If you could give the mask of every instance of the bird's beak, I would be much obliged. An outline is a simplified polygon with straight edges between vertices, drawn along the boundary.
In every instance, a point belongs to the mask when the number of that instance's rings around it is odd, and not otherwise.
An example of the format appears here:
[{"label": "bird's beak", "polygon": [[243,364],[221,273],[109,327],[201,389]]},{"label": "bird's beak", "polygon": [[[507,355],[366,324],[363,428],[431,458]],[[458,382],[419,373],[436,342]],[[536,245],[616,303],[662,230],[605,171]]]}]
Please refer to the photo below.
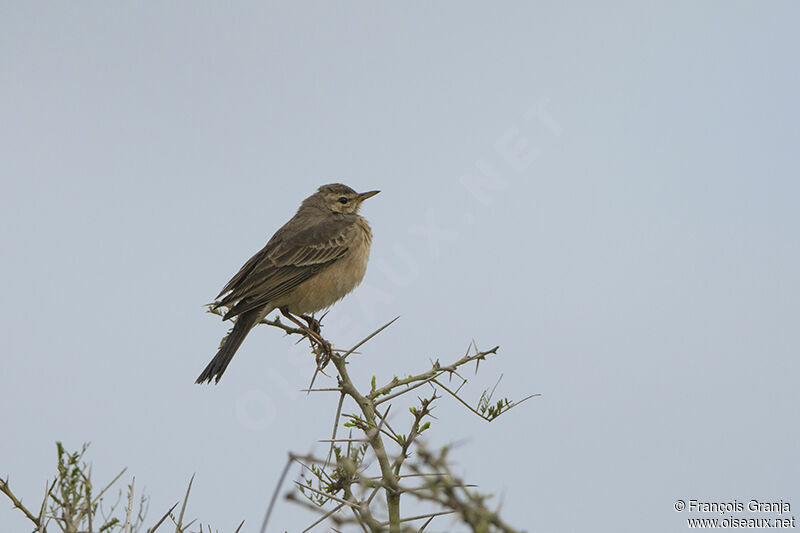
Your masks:
[{"label": "bird's beak", "polygon": [[375,190],[373,191],[369,191],[364,193],[360,193],[358,197],[358,201],[362,201],[378,194],[381,191]]}]

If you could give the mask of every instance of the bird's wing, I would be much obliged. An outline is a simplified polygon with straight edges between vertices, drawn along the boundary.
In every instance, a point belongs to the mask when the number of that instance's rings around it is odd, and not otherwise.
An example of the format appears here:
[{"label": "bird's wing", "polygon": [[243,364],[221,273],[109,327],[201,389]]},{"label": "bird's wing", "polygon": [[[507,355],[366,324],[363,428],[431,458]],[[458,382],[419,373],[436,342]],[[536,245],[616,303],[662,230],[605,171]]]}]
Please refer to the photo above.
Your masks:
[{"label": "bird's wing", "polygon": [[286,231],[292,229],[289,224],[277,232],[266,246],[249,260],[229,282],[218,297],[228,293],[224,298],[216,303],[215,307],[230,307],[226,319],[265,305],[287,293],[301,283],[341,258],[348,250],[355,238],[357,229],[353,221],[346,218],[328,219],[294,232]]}]

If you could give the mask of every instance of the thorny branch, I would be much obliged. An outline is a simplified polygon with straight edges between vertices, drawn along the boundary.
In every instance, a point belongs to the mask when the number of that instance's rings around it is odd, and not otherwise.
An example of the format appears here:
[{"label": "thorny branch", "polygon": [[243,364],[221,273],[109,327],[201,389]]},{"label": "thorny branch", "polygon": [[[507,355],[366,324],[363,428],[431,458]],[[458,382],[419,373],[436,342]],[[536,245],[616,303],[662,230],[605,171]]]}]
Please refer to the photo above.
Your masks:
[{"label": "thorny branch", "polygon": [[[55,524],[63,533],[137,533],[142,531],[147,511],[147,498],[141,495],[138,508],[134,506],[133,480],[128,486],[126,495],[120,489],[116,502],[107,507],[103,496],[120,480],[125,468],[96,495],[92,496],[92,469],[83,459],[89,444],[84,445],[79,452],[69,453],[57,442],[58,458],[56,478],[46,487],[45,494],[37,516],[26,508],[10,488],[8,481],[0,479],[0,490],[25,516],[27,520],[34,524],[38,533],[46,533],[48,525]],[[169,517],[172,521],[176,533],[189,533],[189,528],[195,521],[184,524],[183,519],[192,484],[191,480],[184,497],[179,519],[174,517],[173,512],[180,502],[175,503],[146,533],[156,533]],[[123,510],[116,512],[123,498],[126,503]],[[199,532],[204,532],[203,525],[199,524]],[[235,531],[241,531],[242,522]],[[210,533],[210,526],[206,526]]]},{"label": "thorny branch", "polygon": [[[495,388],[485,390],[474,407],[459,394],[467,381],[458,371],[473,362],[477,365],[500,348],[479,350],[473,340],[463,357],[446,366],[435,360],[428,371],[402,378],[395,377],[379,388],[373,376],[369,392],[360,392],[349,375],[346,357],[390,325],[394,319],[366,337],[349,350],[333,350],[330,360],[337,372],[337,386],[314,389],[309,387],[306,392],[337,392],[339,397],[331,438],[319,441],[331,444],[326,457],[290,455],[289,462],[302,466],[300,480],[295,482],[295,488],[286,495],[287,499],[314,511],[320,516],[304,531],[310,531],[326,522],[337,528],[349,524],[369,533],[383,532],[398,533],[408,531],[422,532],[433,520],[447,516],[456,517],[476,532],[493,532],[514,533],[518,531],[502,521],[497,513],[486,507],[487,496],[478,493],[452,474],[446,460],[447,448],[439,456],[429,451],[420,440],[420,435],[431,427],[432,409],[441,397],[436,391],[444,391],[488,423],[536,394],[514,402],[504,398],[492,404]],[[432,395],[417,398],[418,406],[409,408],[413,418],[406,435],[399,433],[389,425],[388,413],[393,403],[380,411],[378,407],[425,385],[432,389]],[[403,517],[400,512],[400,501],[405,494],[417,500],[435,504],[439,511]],[[304,331],[284,325],[278,318],[261,322],[279,328],[289,335],[305,335]],[[337,430],[342,420],[351,433],[347,438],[337,438]],[[277,489],[262,525],[262,533],[266,531]],[[345,398],[355,405],[356,410],[349,412],[343,409]],[[460,380],[458,386],[445,386],[444,377]],[[384,494],[385,505],[377,505],[377,494]],[[418,480],[419,484],[407,485],[400,480]],[[361,436],[352,436],[352,430],[360,431]],[[285,470],[277,487],[282,487]]]}]

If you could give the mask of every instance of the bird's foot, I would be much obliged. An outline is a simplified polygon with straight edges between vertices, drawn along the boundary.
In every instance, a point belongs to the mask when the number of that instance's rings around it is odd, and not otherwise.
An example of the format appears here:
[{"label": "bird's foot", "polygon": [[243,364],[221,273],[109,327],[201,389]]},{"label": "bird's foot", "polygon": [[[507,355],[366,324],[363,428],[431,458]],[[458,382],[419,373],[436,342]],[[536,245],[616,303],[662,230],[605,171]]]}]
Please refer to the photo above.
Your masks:
[{"label": "bird's foot", "polygon": [[320,370],[324,369],[328,364],[333,353],[332,345],[326,340],[320,337],[321,342],[317,342],[315,347],[315,351],[317,368]]},{"label": "bird's foot", "polygon": [[321,332],[321,328],[322,326],[320,322],[314,317],[309,315],[302,314],[298,316],[303,319],[308,324],[308,328],[318,334]]},{"label": "bird's foot", "polygon": [[299,321],[298,318],[291,314],[285,306],[279,309],[282,314],[297,325],[304,333],[310,342],[315,355],[318,370],[322,370],[328,363],[333,353],[332,345],[320,335],[321,324],[313,316],[303,315],[298,316],[307,322],[308,326]]}]

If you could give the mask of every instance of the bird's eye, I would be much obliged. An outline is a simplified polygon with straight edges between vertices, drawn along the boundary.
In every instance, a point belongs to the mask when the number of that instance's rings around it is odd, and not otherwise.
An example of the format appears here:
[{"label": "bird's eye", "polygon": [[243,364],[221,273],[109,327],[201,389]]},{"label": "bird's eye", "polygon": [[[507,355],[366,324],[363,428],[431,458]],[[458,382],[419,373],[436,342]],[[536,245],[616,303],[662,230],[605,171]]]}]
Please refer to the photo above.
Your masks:
[{"label": "bird's eye", "polygon": [[338,199],[338,202],[342,204],[346,204],[348,201],[349,200],[345,197],[343,196]]}]

